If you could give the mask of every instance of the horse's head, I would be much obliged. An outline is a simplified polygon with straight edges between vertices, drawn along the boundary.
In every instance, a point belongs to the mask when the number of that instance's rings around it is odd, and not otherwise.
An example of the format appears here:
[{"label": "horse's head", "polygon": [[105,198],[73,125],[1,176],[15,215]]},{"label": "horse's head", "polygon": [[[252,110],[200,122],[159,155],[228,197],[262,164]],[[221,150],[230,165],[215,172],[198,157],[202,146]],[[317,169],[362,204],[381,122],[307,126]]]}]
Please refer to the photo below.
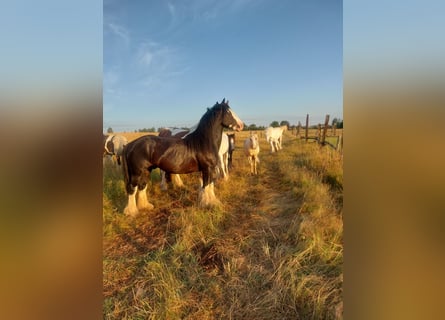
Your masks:
[{"label": "horse's head", "polygon": [[257,134],[250,134],[249,141],[250,139],[250,144],[252,149],[256,149],[259,143]]},{"label": "horse's head", "polygon": [[237,131],[241,131],[243,129],[244,125],[242,121],[240,119],[230,107],[228,103],[224,98],[221,103],[214,105],[220,107],[222,111],[222,122],[221,122],[224,127],[232,129]]}]

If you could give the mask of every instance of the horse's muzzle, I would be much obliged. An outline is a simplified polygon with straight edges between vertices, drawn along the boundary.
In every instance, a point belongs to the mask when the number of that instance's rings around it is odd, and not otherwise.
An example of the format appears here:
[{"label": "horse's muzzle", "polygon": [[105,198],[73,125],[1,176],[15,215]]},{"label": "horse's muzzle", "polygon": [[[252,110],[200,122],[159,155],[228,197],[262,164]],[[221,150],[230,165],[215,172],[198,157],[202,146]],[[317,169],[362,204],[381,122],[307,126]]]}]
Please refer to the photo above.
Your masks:
[{"label": "horse's muzzle", "polygon": [[238,131],[242,131],[244,126],[245,125],[241,122],[237,122],[237,123],[234,127],[233,125],[233,130]]}]

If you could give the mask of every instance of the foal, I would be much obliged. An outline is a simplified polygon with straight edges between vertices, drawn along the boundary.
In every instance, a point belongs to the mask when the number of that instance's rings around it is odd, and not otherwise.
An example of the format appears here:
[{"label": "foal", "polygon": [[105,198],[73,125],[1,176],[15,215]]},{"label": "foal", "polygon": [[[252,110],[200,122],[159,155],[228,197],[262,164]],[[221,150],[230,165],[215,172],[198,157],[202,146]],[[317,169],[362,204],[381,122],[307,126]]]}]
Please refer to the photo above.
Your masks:
[{"label": "foal", "polygon": [[250,166],[250,172],[255,175],[258,173],[257,166],[258,162],[259,164],[259,159],[258,155],[260,151],[260,148],[257,134],[251,134],[249,138],[244,141],[244,150],[245,154],[248,158],[248,159]]}]

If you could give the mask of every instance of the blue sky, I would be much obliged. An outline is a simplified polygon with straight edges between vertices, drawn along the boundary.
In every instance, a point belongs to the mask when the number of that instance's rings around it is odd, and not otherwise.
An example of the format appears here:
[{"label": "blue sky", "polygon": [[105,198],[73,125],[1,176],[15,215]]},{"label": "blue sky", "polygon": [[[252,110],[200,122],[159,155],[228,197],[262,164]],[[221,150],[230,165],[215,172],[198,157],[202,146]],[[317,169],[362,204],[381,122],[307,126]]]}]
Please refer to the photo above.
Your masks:
[{"label": "blue sky", "polygon": [[264,0],[228,0],[132,1],[104,0],[103,25],[103,128],[112,127],[114,131],[132,131],[139,128],[170,126],[190,126],[197,123],[206,109],[223,98],[229,99],[232,108],[246,124],[268,125],[273,121],[287,120],[292,124],[303,122],[307,113],[311,115],[311,123],[322,122],[326,113],[332,117],[343,118],[342,27],[342,1],[332,0],[301,1],[297,0],[268,1]]}]

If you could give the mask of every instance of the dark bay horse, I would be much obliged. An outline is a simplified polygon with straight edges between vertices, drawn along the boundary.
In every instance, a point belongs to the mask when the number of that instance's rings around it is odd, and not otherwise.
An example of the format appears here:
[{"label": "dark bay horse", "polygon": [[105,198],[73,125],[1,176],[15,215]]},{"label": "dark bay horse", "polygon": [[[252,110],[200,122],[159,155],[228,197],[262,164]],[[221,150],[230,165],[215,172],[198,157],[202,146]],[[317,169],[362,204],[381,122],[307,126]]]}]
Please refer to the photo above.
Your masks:
[{"label": "dark bay horse", "polygon": [[201,171],[202,175],[202,184],[199,195],[199,205],[203,207],[218,205],[219,201],[214,194],[214,185],[216,169],[218,162],[218,152],[224,127],[238,131],[243,130],[243,123],[231,109],[224,98],[221,103],[217,103],[202,116],[195,130],[191,131],[181,139],[169,137],[149,136],[143,136],[127,144],[123,152],[123,166],[126,189],[128,196],[128,203],[123,213],[129,215],[137,215],[140,209],[152,209],[153,205],[148,201],[146,190],[151,170],[158,168],[167,172],[177,174],[183,174]]}]

